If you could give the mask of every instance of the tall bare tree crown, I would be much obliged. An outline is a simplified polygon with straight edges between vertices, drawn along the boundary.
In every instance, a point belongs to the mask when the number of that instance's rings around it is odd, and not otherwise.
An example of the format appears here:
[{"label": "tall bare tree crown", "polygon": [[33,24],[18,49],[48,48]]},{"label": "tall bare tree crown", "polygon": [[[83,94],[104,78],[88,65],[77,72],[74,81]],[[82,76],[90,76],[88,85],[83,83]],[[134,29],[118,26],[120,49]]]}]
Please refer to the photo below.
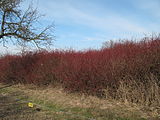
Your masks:
[{"label": "tall bare tree crown", "polygon": [[39,48],[48,46],[52,44],[53,40],[53,33],[49,30],[51,30],[54,28],[53,24],[50,25],[42,29],[41,30],[37,29],[36,23],[38,23],[40,19],[41,15],[39,15],[38,11],[31,6],[30,5],[26,11],[21,10],[20,7],[22,1],[23,3],[23,0],[0,0],[0,42],[4,44],[2,45],[6,45],[6,43],[11,42],[15,43],[19,45],[24,45],[24,43],[29,43],[33,44],[37,47]]}]

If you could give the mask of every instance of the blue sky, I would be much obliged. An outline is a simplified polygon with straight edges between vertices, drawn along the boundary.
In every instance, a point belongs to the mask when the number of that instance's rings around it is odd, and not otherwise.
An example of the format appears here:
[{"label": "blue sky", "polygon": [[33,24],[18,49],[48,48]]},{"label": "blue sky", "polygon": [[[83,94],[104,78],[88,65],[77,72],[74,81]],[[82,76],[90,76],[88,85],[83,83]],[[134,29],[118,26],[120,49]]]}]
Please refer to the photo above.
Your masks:
[{"label": "blue sky", "polygon": [[[45,15],[41,21],[44,26],[50,23],[54,22],[55,25],[55,29],[54,33],[56,37],[53,48],[60,48],[65,49],[72,48],[78,50],[91,49],[97,49],[101,47],[103,42],[110,40],[115,40],[130,38],[128,39],[135,38],[140,38],[147,34],[156,33],[160,32],[160,0],[33,0],[34,7],[37,7],[40,13]],[[30,0],[26,0],[23,5],[24,9],[30,2]]]}]

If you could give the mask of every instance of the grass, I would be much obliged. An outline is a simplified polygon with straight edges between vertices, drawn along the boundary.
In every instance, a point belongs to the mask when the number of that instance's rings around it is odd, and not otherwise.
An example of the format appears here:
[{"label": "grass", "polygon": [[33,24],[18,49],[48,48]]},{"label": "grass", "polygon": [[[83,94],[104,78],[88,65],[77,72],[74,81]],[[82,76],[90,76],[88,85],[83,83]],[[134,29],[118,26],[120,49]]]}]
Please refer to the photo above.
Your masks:
[{"label": "grass", "polygon": [[[44,119],[63,120],[148,120],[146,119],[150,117],[148,115],[147,117],[147,112],[145,113],[139,108],[135,105],[131,105],[124,103],[119,103],[115,101],[105,100],[100,99],[92,96],[88,96],[76,94],[69,94],[64,92],[60,87],[58,88],[38,88],[34,86],[20,85],[16,85],[11,87],[0,89],[0,96],[4,95],[8,96],[12,99],[20,100],[16,103],[24,103],[17,106],[16,107],[15,105],[16,109],[20,109],[24,108],[28,111],[28,108],[26,109],[27,103],[27,102],[31,101],[35,104],[34,108],[29,108],[29,112],[27,113],[32,113],[28,119],[31,119],[37,116],[40,116],[36,119],[42,120]],[[38,112],[37,112],[35,108],[40,108],[42,110]],[[21,118],[22,120],[22,117],[16,115],[18,117],[15,119]],[[27,115],[24,115],[24,119]],[[9,117],[13,118],[14,114],[13,116]],[[3,86],[1,85],[0,85],[1,88]]]}]

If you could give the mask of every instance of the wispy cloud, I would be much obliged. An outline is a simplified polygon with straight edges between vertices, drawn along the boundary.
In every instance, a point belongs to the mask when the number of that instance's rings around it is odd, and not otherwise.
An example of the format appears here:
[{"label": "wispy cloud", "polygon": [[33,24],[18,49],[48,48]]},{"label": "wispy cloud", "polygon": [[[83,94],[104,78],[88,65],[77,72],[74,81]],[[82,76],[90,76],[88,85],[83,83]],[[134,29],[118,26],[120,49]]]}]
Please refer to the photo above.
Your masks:
[{"label": "wispy cloud", "polygon": [[[144,36],[144,34],[154,32],[158,32],[160,27],[159,28],[160,21],[156,18],[160,18],[159,12],[160,8],[159,0],[132,0],[128,1],[126,0],[122,0],[122,2],[117,3],[116,0],[107,0],[103,1],[95,0],[94,1],[90,0],[82,0],[78,1],[72,0],[47,0],[43,1],[39,0],[35,0],[35,6],[37,7],[41,14],[47,14],[41,21],[45,24],[54,21],[56,26],[55,31],[58,37],[55,46],[66,47],[77,47],[81,48],[100,45],[103,42],[107,40],[112,40],[135,37],[139,38]],[[149,19],[152,18],[152,20]]]},{"label": "wispy cloud", "polygon": [[86,41],[90,42],[99,41],[103,42],[107,40],[108,39],[107,36],[106,36],[102,34],[101,35],[97,34],[98,35],[90,36],[85,36],[82,40],[82,41]]},{"label": "wispy cloud", "polygon": [[158,18],[160,18],[160,12],[159,14],[160,8],[160,0],[146,0],[148,1],[144,0],[134,0],[137,2],[134,2],[136,6],[137,6],[141,9],[145,10],[147,13],[152,15]]},{"label": "wispy cloud", "polygon": [[49,17],[45,18],[48,20],[55,19],[56,22],[58,22],[70,24],[74,24],[85,25],[89,27],[108,31],[108,30],[121,31],[141,32],[148,32],[147,29],[142,26],[141,26],[133,21],[128,19],[124,16],[120,16],[116,14],[111,13],[106,11],[104,12],[104,16],[99,17],[98,15],[94,14],[89,14],[93,11],[92,10],[89,12],[83,11],[80,9],[75,7],[72,3],[68,2],[69,3],[63,2],[65,3],[60,2],[61,0],[59,1],[49,1],[46,5],[40,6],[40,9],[44,11]]},{"label": "wispy cloud", "polygon": [[17,53],[21,51],[21,49],[16,46],[12,45],[7,45],[7,47],[1,46],[0,47],[0,55],[7,54],[7,53],[12,54],[13,54]]}]

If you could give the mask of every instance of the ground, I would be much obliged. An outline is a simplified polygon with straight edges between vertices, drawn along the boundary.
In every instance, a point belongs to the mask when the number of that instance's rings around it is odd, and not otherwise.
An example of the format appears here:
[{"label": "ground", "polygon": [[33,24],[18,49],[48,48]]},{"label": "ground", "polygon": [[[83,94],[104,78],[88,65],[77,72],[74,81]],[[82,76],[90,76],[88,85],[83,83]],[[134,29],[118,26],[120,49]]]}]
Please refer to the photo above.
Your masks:
[{"label": "ground", "polygon": [[[117,103],[116,104],[110,101],[102,100],[99,99],[91,96],[92,97],[78,96],[80,95],[70,94],[64,93],[61,89],[55,88],[56,89],[48,88],[43,88],[45,89],[35,87],[31,87],[20,85],[8,86],[0,84],[0,120],[156,120],[160,119],[158,117],[154,117],[154,118],[149,116],[150,114],[141,110],[137,107],[129,105]],[[29,102],[33,103],[33,107],[29,107],[28,104]]]}]

